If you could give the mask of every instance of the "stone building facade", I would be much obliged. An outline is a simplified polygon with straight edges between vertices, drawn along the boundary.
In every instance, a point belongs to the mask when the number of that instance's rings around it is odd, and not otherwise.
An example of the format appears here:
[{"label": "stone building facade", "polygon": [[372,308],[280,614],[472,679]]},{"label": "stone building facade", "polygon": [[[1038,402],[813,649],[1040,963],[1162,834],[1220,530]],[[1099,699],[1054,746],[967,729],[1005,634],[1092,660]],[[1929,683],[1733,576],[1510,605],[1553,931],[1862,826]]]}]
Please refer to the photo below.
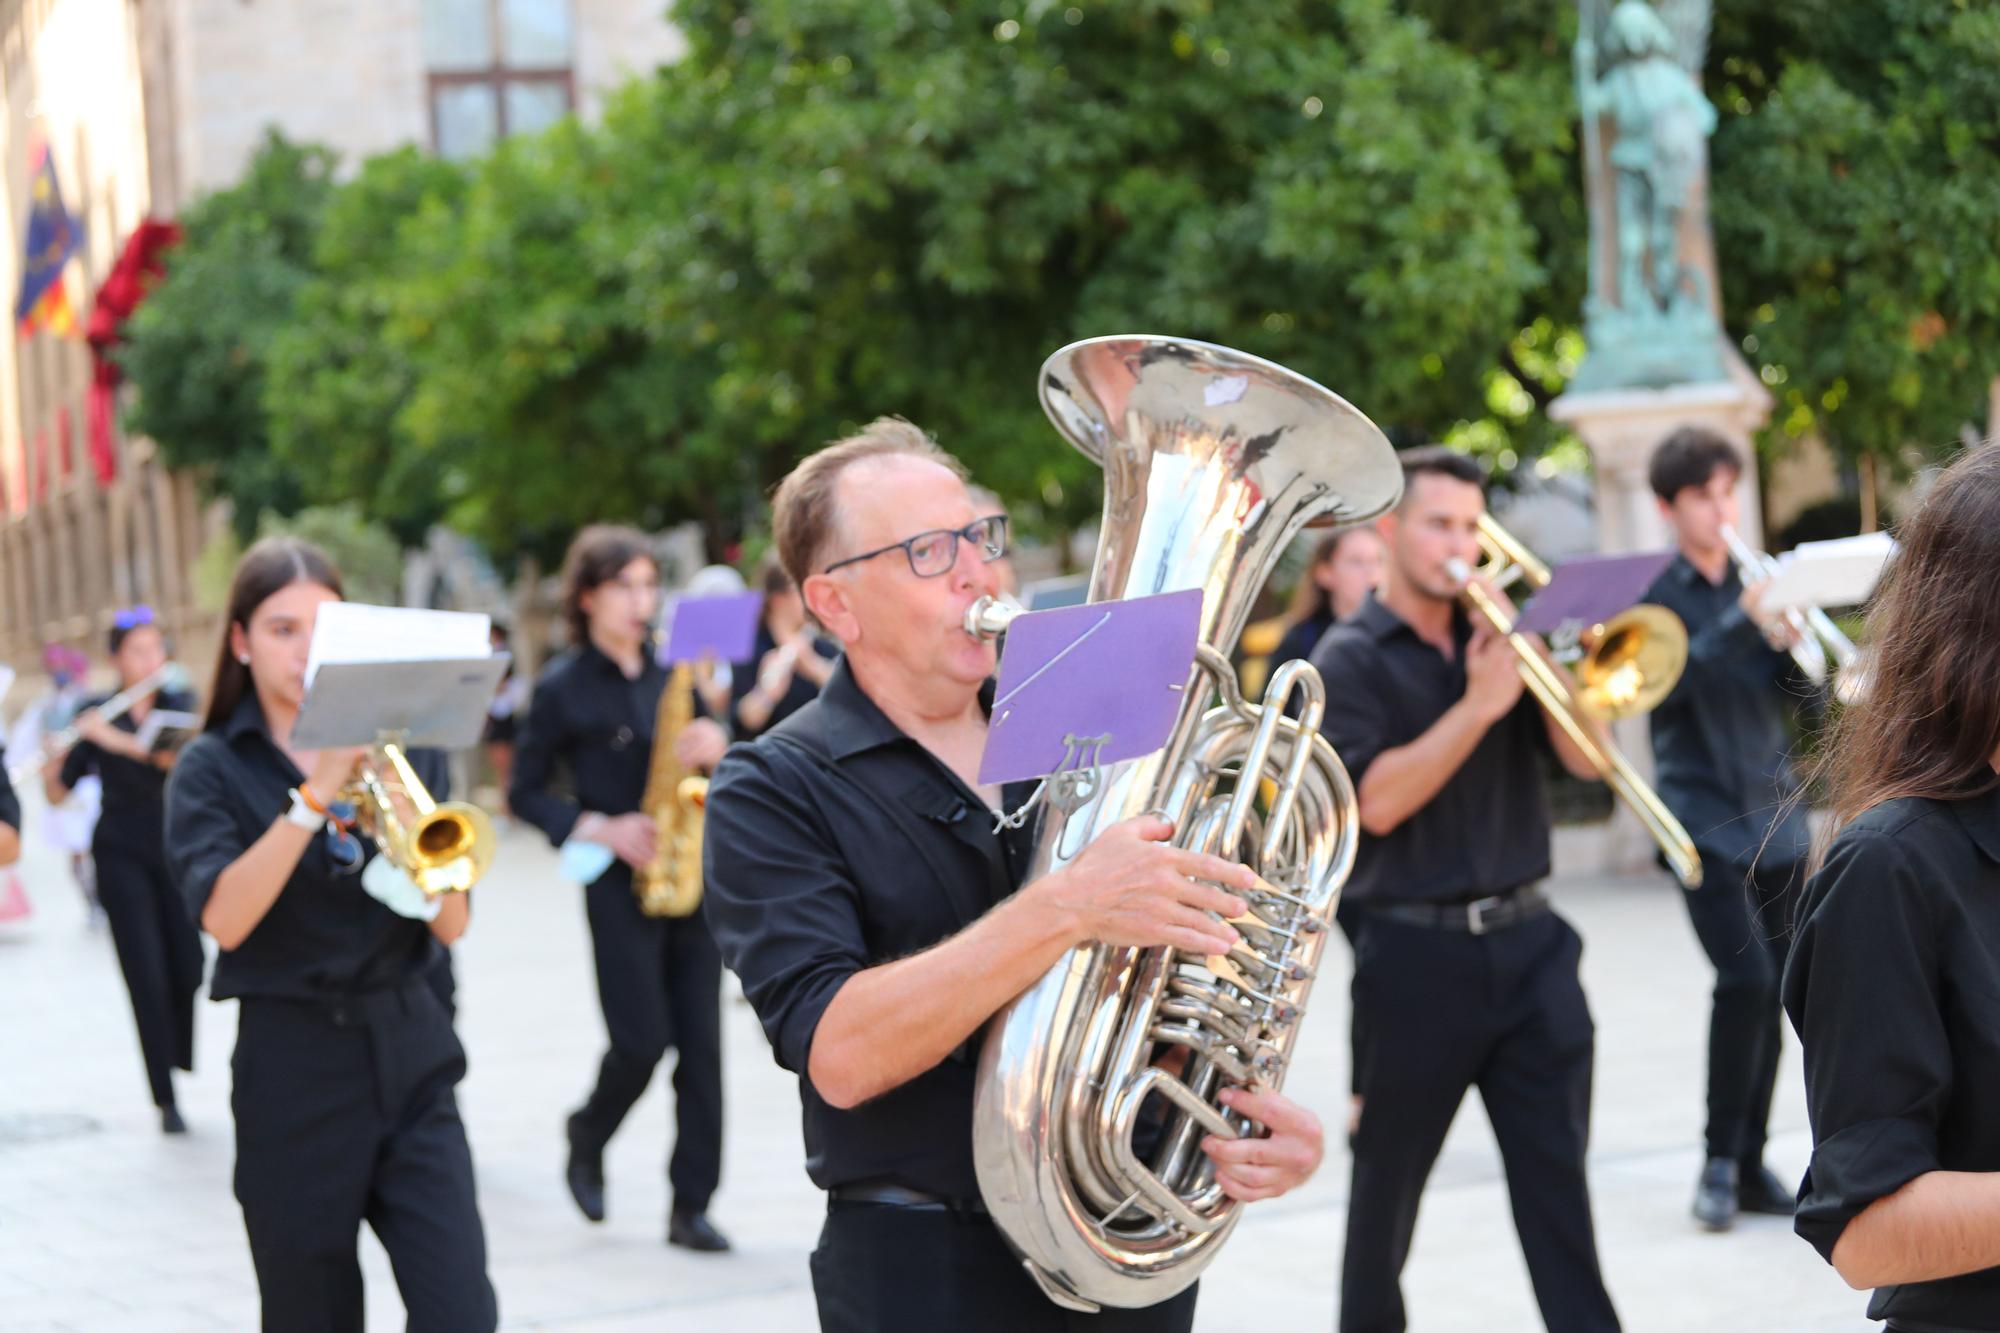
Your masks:
[{"label": "stone building facade", "polygon": [[[82,240],[64,281],[80,322],[136,227],[147,218],[171,219],[201,195],[234,182],[268,128],[334,147],[347,162],[412,143],[454,156],[475,155],[504,133],[534,130],[566,114],[595,115],[614,86],[678,56],[683,45],[662,0],[0,0],[0,204],[9,230],[0,248],[0,287],[11,300],[21,285],[32,157],[44,143]],[[11,355],[0,356],[0,658],[28,676],[48,643],[69,643],[97,655],[113,609],[136,602],[151,604],[180,639],[183,661],[204,661],[214,628],[189,582],[192,562],[222,520],[200,501],[193,480],[164,468],[150,442],[112,430],[109,460],[90,456],[88,412],[93,361],[83,340],[42,333],[12,339]]]}]

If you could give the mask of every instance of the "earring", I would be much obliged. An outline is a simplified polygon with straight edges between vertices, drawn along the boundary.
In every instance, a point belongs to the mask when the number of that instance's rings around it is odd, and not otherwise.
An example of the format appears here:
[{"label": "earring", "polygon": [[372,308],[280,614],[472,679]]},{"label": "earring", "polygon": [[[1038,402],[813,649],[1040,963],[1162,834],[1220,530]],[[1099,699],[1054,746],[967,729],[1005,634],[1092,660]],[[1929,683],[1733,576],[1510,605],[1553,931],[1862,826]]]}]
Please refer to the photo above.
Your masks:
[{"label": "earring", "polygon": [[250,662],[250,656],[246,653],[240,653],[237,659],[240,664],[247,666]]}]

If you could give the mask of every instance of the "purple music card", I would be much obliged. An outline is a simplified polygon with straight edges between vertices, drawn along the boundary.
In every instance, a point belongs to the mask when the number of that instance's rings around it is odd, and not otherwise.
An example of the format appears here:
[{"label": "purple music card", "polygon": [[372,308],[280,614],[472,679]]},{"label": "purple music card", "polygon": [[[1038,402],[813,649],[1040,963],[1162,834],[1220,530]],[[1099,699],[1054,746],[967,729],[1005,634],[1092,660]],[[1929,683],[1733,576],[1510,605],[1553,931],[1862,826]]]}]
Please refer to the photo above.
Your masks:
[{"label": "purple music card", "polygon": [[1203,593],[1194,589],[1122,601],[1088,604],[1020,615],[1008,629],[979,777],[981,783],[1001,783],[1046,777],[1066,766],[1106,764],[1149,754],[1165,743],[1181,707],[1196,651]]},{"label": "purple music card", "polygon": [[1555,569],[1551,581],[1528,601],[1519,618],[1517,630],[1547,635],[1565,626],[1589,628],[1635,605],[1673,558],[1673,551],[1630,554],[1581,556],[1566,561]]},{"label": "purple music card", "polygon": [[753,655],[763,594],[748,592],[721,596],[677,599],[669,609],[669,624],[660,656],[661,664],[670,666],[710,657],[719,662],[736,663],[748,661]]}]

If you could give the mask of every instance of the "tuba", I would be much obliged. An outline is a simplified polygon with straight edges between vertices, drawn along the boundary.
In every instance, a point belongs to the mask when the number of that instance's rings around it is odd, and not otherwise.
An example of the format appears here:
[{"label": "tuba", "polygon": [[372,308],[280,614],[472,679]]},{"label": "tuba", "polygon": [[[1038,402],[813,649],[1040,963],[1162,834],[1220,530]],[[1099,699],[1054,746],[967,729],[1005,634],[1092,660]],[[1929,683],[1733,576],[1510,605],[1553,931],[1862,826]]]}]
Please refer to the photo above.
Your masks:
[{"label": "tuba", "polygon": [[427,897],[469,890],[490,864],[496,847],[491,819],[475,806],[462,802],[437,803],[409,763],[400,742],[384,739],[366,752],[345,795],[355,806],[361,826],[376,841],[383,855],[403,870]]},{"label": "tuba", "polygon": [[651,862],[633,873],[633,889],[643,914],[652,917],[685,918],[698,911],[702,895],[701,847],[707,779],[684,768],[675,752],[675,742],[694,717],[694,678],[692,665],[684,663],[674,666],[660,698],[647,782],[640,809],[654,819],[657,846]]},{"label": "tuba", "polygon": [[[1318,728],[1325,704],[1320,678],[1306,662],[1286,663],[1256,705],[1243,698],[1228,659],[1259,590],[1294,537],[1311,522],[1360,523],[1388,509],[1401,493],[1401,472],[1391,445],[1371,421],[1334,393],[1278,365],[1223,347],[1165,337],[1117,336],[1081,341],[1052,355],[1041,370],[1041,402],[1060,432],[1105,469],[1104,521],[1088,592],[1093,603],[1195,588],[1204,591],[1198,654],[1174,728],[1161,753],[1100,767],[1087,803],[1046,810],[1031,874],[1061,868],[1108,825],[1154,810],[1174,821],[1177,844],[1248,863],[1259,876],[1229,955],[1200,958],[1169,948],[1079,947],[990,1022],[977,1073],[973,1130],[976,1171],[985,1205],[1047,1297],[1070,1310],[1148,1306],[1170,1298],[1195,1281],[1233,1230],[1240,1208],[1217,1187],[1201,1138],[1253,1134],[1258,1128],[1216,1101],[1228,1086],[1280,1087],[1341,886],[1352,866],[1360,821],[1352,782]],[[997,635],[1011,615],[984,599],[967,613],[967,632]],[[1155,1060],[1178,1049],[1178,1069]]]}]

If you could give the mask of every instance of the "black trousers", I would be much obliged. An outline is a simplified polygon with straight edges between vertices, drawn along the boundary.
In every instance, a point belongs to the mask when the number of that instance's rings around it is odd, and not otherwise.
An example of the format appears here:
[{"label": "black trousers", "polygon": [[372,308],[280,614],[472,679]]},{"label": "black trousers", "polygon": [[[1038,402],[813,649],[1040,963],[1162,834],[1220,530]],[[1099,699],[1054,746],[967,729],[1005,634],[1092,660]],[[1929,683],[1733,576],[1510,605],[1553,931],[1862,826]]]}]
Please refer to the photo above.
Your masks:
[{"label": "black trousers", "polygon": [[1371,915],[1359,935],[1352,991],[1358,1090],[1363,1100],[1354,1149],[1339,1324],[1343,1333],[1398,1332],[1408,1324],[1400,1284],[1425,1183],[1467,1088],[1478,1088],[1501,1151],[1515,1224],[1544,1323],[1557,1333],[1615,1330],[1619,1325],[1599,1269],[1585,1173],[1595,1032],[1578,976],[1581,941],[1569,924],[1549,913],[1484,935],[1428,928]]},{"label": "black trousers", "polygon": [[834,1201],[810,1263],[822,1333],[1134,1333],[1184,1333],[1192,1328],[1198,1286],[1158,1305],[1141,1309],[1111,1309],[1092,1315],[1069,1311],[1052,1303],[1027,1274],[990,1217],[948,1211]]},{"label": "black trousers", "polygon": [[204,960],[196,929],[183,898],[170,878],[158,840],[128,835],[101,826],[93,845],[98,895],[107,916],[118,961],[129,995],[153,1103],[162,1109],[175,1103],[171,1069],[192,1070],[195,996],[201,984]]},{"label": "black trousers", "polygon": [[388,1252],[413,1333],[491,1333],[497,1321],[469,1149],[452,1090],[465,1072],[465,1055],[431,983],[423,978],[335,1005],[249,997],[241,1000],[232,1097],[237,1139],[235,1180],[259,1284],[265,1333],[360,1333],[364,1316],[363,1285],[356,1250],[359,1225],[366,1220]]},{"label": "black trousers", "polygon": [[677,1126],[668,1172],[675,1208],[705,1211],[719,1183],[723,1120],[720,1017],[721,956],[701,914],[672,920],[642,915],[631,890],[629,870],[621,864],[585,890],[600,1002],[610,1043],[589,1099],[572,1120],[573,1131],[585,1146],[602,1149],[644,1091],[669,1047],[677,1052],[672,1078]]},{"label": "black trousers", "polygon": [[1708,1156],[1736,1160],[1746,1175],[1761,1167],[1781,1045],[1779,986],[1790,926],[1788,916],[1799,871],[1798,865],[1757,866],[1754,872],[1703,852],[1703,887],[1683,893],[1693,928],[1716,974],[1709,1028],[1705,1145]]}]

